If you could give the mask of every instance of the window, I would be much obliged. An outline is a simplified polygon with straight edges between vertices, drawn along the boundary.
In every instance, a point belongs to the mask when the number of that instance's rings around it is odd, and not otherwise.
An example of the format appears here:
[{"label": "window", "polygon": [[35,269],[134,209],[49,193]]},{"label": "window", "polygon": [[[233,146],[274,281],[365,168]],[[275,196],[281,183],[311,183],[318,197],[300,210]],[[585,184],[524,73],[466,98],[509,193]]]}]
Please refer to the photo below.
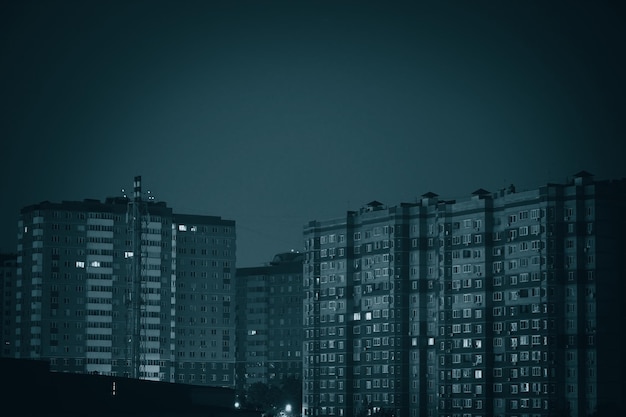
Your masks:
[{"label": "window", "polygon": [[532,209],[530,212],[530,218],[532,219],[536,219],[540,218],[540,209]]}]

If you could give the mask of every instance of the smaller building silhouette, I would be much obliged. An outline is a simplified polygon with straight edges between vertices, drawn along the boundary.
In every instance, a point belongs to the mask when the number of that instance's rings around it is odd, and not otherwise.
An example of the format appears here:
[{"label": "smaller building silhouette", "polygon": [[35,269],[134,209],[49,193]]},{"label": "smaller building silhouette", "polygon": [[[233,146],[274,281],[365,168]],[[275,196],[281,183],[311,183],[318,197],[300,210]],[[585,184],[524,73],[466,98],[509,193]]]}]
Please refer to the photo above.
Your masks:
[{"label": "smaller building silhouette", "polygon": [[277,254],[269,264],[264,266],[237,269],[237,341],[237,388],[244,391],[253,384],[258,382],[270,385],[280,385],[288,378],[300,379],[302,370],[302,253],[293,251],[285,253]]},{"label": "smaller building silhouette", "polygon": [[14,286],[15,275],[17,267],[17,254],[0,254],[0,341],[1,345],[0,350],[0,357],[6,357],[10,355],[11,339],[11,324],[14,320],[13,306]]}]

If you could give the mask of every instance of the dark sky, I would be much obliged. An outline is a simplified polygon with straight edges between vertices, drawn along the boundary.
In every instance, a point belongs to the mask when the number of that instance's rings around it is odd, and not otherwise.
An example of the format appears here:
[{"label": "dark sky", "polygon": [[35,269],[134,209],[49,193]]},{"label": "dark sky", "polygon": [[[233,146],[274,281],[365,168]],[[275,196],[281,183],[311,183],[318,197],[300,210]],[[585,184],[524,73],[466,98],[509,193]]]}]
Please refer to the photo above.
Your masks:
[{"label": "dark sky", "polygon": [[238,222],[238,267],[262,265],[278,252],[302,248],[301,227],[309,221],[338,217],[374,199],[390,205],[408,202],[430,190],[446,198],[462,198],[480,187],[493,191],[513,183],[520,189],[535,188],[549,181],[560,182],[583,168],[601,179],[626,177],[625,14],[610,3],[522,1],[395,2],[147,1],[13,1],[0,5],[0,136],[0,251],[15,251],[16,220],[21,207],[42,201],[78,200],[119,195],[121,188],[131,188],[134,175],[143,175],[144,187],[179,213],[218,215]]}]

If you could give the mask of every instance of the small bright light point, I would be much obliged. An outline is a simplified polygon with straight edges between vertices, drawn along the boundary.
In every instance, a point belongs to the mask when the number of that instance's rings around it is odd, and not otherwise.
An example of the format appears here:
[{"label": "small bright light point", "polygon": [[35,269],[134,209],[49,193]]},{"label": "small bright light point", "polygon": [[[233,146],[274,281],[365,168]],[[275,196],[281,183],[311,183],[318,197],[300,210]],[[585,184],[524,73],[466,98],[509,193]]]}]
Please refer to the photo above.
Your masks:
[{"label": "small bright light point", "polygon": [[235,402],[234,407],[236,408],[240,408],[240,404],[237,400],[237,402]]},{"label": "small bright light point", "polygon": [[288,403],[285,407],[285,411],[287,412],[291,412],[292,410],[292,406],[289,404]]}]

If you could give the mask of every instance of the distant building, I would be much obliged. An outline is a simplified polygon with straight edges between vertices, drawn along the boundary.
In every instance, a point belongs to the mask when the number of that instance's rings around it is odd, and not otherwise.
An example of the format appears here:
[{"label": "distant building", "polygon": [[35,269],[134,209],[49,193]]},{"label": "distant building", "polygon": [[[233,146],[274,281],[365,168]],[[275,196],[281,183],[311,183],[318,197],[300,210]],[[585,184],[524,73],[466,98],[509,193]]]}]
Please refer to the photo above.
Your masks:
[{"label": "distant building", "polygon": [[12,332],[10,357],[49,360],[52,371],[128,376],[144,379],[221,386],[234,386],[235,323],[230,311],[235,292],[232,282],[235,264],[235,222],[218,217],[175,214],[165,203],[142,198],[141,179],[136,177],[134,198],[123,197],[55,203],[45,202],[22,208],[19,221],[17,267],[13,296],[15,319]]},{"label": "distant building", "polygon": [[176,382],[206,385],[234,387],[236,339],[235,298],[236,294],[235,277],[236,242],[235,231],[235,222],[212,216],[186,215],[174,214],[173,220],[176,225],[176,232],[173,238],[176,257],[174,274],[176,279],[176,318],[175,322],[176,356]]},{"label": "distant building", "polygon": [[335,220],[309,222],[305,233],[303,414],[349,416],[387,410],[398,416],[571,416],[602,415],[624,410],[623,390],[624,360],[620,339],[623,332],[625,270],[622,257],[626,254],[626,181],[595,181],[587,172],[579,172],[568,184],[550,184],[531,191],[515,192],[514,187],[494,193],[480,189],[463,201],[446,201],[429,192],[419,202],[390,207],[375,202]]},{"label": "distant building", "polygon": [[237,269],[237,324],[238,332],[237,365],[237,388],[241,391],[258,382],[266,384],[279,386],[288,378],[302,379],[302,344],[303,340],[302,329],[302,266],[303,254],[296,252],[277,254],[269,265],[263,266]]},{"label": "distant building", "polygon": [[10,354],[10,350],[12,339],[11,334],[12,324],[14,320],[13,302],[14,292],[15,276],[17,268],[17,256],[14,254],[0,254],[0,344],[0,357],[8,357]]}]

